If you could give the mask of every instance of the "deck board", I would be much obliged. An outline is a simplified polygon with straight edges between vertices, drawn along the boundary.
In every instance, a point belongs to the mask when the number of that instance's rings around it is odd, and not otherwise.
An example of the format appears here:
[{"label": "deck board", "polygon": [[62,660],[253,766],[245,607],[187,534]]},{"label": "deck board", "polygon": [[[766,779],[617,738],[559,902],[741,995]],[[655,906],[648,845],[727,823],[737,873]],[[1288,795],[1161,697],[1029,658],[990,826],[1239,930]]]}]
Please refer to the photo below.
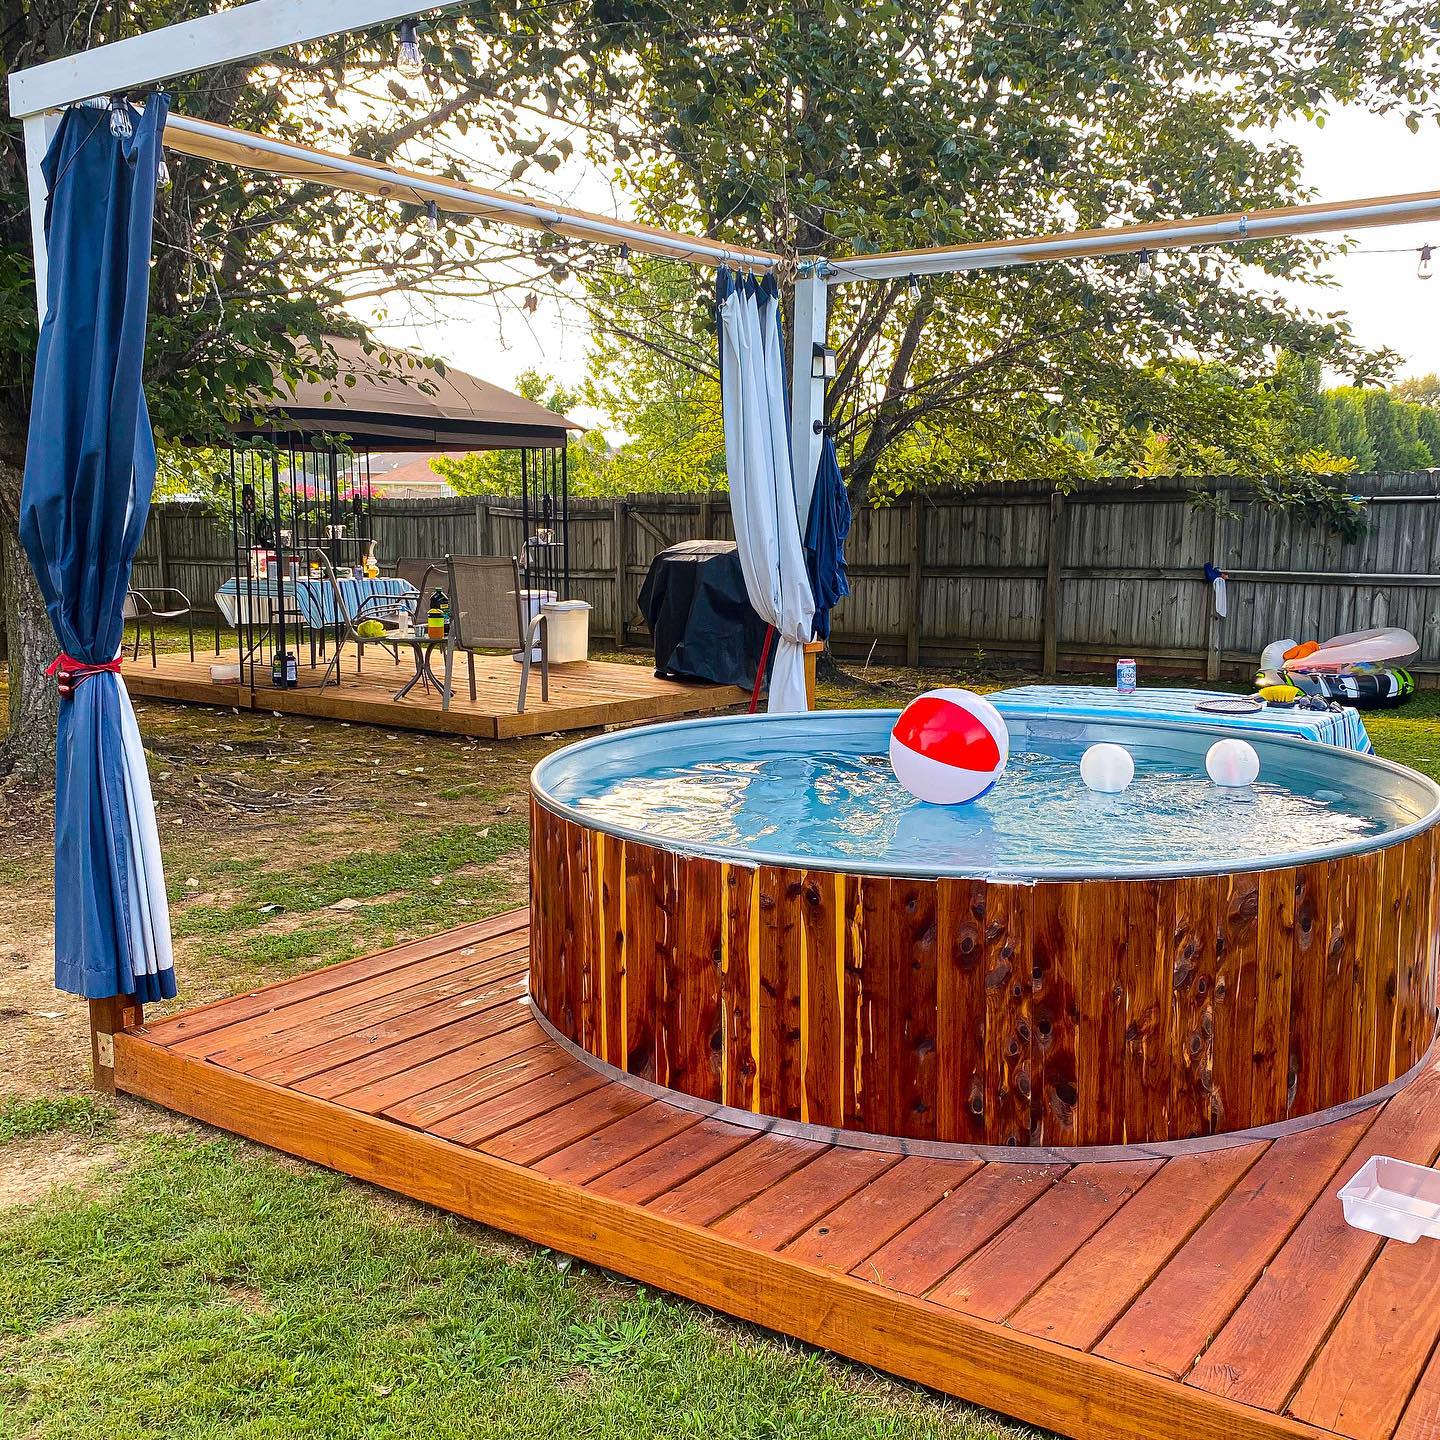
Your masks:
[{"label": "deck board", "polygon": [[455,1015],[448,995],[397,1013],[396,996],[419,995],[478,965],[513,966],[525,939],[518,916],[336,967],[116,1037],[120,1088],[358,1176],[1082,1440],[1122,1433],[1152,1440],[1340,1436],[1352,1440],[1440,1440],[1440,1244],[1387,1245],[1342,1226],[1334,1188],[1376,1150],[1430,1159],[1440,1150],[1440,1072],[1433,1067],[1383,1106],[1283,1138],[1212,1152],[1074,1166],[933,1158],[845,1147],[707,1118],[609,1079],[555,1047],[514,994],[476,1015]]},{"label": "deck board", "polygon": [[261,675],[253,693],[248,684],[216,683],[209,678],[212,662],[236,663],[239,653],[231,648],[220,655],[160,656],[154,666],[142,661],[126,665],[126,686],[133,697],[287,714],[489,739],[505,739],[708,713],[747,703],[749,696],[743,689],[659,679],[646,666],[596,660],[551,668],[549,700],[540,700],[539,674],[533,674],[524,713],[515,711],[520,667],[507,656],[477,656],[477,696],[471,701],[463,665],[458,668],[451,708],[444,710],[437,691],[419,688],[400,702],[392,697],[413,671],[406,655],[397,666],[386,653],[368,648],[363,667],[357,674],[353,653],[348,654],[338,685],[319,686],[321,672],[304,663],[299,666],[300,685],[277,690]]}]

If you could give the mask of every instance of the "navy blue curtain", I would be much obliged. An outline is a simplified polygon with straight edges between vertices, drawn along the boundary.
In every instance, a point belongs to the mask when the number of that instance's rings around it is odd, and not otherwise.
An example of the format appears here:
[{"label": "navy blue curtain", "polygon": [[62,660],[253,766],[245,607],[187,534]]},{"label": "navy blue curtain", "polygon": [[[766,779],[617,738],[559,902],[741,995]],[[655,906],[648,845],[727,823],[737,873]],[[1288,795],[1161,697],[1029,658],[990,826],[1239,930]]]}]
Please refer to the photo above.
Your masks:
[{"label": "navy blue curtain", "polygon": [[149,1001],[176,993],[167,935],[152,934],[158,854],[150,856],[155,828],[147,781],[127,769],[125,723],[134,719],[117,673],[86,673],[86,667],[113,665],[123,640],[123,607],[134,557],[143,533],[155,475],[155,449],[142,387],[154,204],[167,101],[155,96],[142,113],[125,105],[131,134],[114,135],[110,111],[79,107],[66,110],[43,165],[50,192],[46,218],[49,258],[48,309],[39,340],[22,503],[21,536],[45,599],[66,671],[85,675],[61,706],[57,743],[56,850],[56,983],[65,990],[94,998],[123,994]]},{"label": "navy blue curtain", "polygon": [[845,543],[852,524],[852,511],[832,437],[827,432],[823,438],[816,479],[805,534],[806,562],[815,603],[814,633],[816,639],[828,640],[830,633],[830,610],[850,592],[845,559]]}]

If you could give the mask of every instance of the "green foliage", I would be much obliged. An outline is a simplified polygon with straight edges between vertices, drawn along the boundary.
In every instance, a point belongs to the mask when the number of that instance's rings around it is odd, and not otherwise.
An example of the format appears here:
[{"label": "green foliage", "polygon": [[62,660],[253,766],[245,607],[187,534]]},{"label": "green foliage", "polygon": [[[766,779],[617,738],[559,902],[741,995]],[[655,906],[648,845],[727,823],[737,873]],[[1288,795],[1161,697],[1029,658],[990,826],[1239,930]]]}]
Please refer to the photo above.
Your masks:
[{"label": "green foliage", "polygon": [[0,1144],[31,1139],[59,1132],[92,1135],[113,1126],[114,1109],[96,1094],[35,1097],[6,1096],[0,1103]]},{"label": "green foliage", "polygon": [[[1068,0],[998,0],[951,22],[932,8],[869,0],[794,5],[790,0],[667,0],[606,5],[595,54],[609,60],[604,103],[624,117],[590,135],[593,157],[623,175],[649,217],[728,238],[757,239],[788,257],[823,256],[854,254],[1292,203],[1305,197],[1298,149],[1272,138],[1273,127],[1355,100],[1414,124],[1435,117],[1437,55],[1414,40],[1433,19],[1429,0],[1389,0],[1372,7],[1326,2],[1301,11],[1265,0],[1143,0],[1125,7]],[[1111,466],[1171,436],[1169,465],[1237,451],[1237,426],[1269,424],[1195,406],[1195,385],[1173,378],[1187,359],[1224,365],[1236,395],[1265,381],[1281,347],[1365,380],[1382,374],[1392,358],[1357,346],[1342,316],[1310,313],[1286,301],[1269,282],[1323,277],[1328,244],[1301,238],[1162,254],[1147,282],[1132,257],[1047,264],[920,281],[918,298],[903,283],[832,286],[839,373],[829,397],[852,487],[890,493],[903,484]],[[714,374],[712,323],[703,305],[673,302],[674,281],[640,266],[633,286],[594,286],[589,299],[600,330],[631,342],[605,352],[598,376],[628,431],[660,390],[656,349],[671,363]],[[1271,451],[1241,451],[1245,469],[1266,470]]]},{"label": "green foliage", "polygon": [[1296,410],[1295,427],[1300,443],[1329,451],[1352,462],[1350,468],[1361,473],[1407,471],[1440,465],[1440,411],[1407,395],[1425,394],[1425,379],[1409,387],[1403,383],[1388,390],[1351,385],[1322,389],[1319,363],[1284,356],[1277,368],[1277,382],[1289,392]]}]

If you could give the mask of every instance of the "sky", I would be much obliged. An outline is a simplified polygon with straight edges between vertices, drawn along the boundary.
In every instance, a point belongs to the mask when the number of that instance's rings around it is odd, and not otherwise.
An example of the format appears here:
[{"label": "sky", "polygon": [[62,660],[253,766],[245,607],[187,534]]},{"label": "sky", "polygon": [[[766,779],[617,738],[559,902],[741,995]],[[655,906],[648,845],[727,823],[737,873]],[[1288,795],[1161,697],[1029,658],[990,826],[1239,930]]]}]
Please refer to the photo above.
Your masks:
[{"label": "sky", "polygon": [[[1333,260],[1336,288],[1287,286],[1292,297],[1323,311],[1346,310],[1361,342],[1371,347],[1389,346],[1403,357],[1398,376],[1440,372],[1440,223],[1357,230],[1355,250]],[[512,386],[520,372],[534,367],[572,386],[584,378],[588,331],[576,307],[543,299],[535,316],[522,315],[512,303],[500,308],[485,303],[449,301],[443,311],[415,310],[402,300],[391,303],[388,315],[367,314],[387,342],[427,352],[500,385]],[[1361,199],[1440,187],[1440,129],[1432,124],[1412,135],[1399,117],[1377,117],[1362,111],[1342,110],[1330,116],[1323,128],[1295,122],[1276,133],[1300,146],[1305,162],[1305,180],[1322,200]],[[563,172],[551,198],[605,214],[628,214],[626,200],[603,174],[577,163]],[[1426,242],[1436,244],[1436,276],[1427,282],[1416,279],[1417,247]],[[574,414],[583,424],[601,424],[605,418],[582,407]],[[477,157],[476,179],[484,183],[491,157]],[[1400,247],[1404,253],[1378,253]]]}]

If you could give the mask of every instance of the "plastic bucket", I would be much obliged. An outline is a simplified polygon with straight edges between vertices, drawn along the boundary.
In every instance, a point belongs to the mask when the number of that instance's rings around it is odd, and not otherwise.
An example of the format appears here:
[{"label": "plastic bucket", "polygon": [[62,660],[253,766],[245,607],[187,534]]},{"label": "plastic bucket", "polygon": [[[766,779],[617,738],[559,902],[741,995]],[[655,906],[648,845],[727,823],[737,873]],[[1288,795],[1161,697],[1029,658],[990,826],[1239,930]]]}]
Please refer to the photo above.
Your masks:
[{"label": "plastic bucket", "polygon": [[544,604],[543,611],[546,618],[547,639],[550,663],[557,664],[584,662],[588,657],[588,641],[591,606],[587,602],[575,600],[562,601],[556,600]]}]

